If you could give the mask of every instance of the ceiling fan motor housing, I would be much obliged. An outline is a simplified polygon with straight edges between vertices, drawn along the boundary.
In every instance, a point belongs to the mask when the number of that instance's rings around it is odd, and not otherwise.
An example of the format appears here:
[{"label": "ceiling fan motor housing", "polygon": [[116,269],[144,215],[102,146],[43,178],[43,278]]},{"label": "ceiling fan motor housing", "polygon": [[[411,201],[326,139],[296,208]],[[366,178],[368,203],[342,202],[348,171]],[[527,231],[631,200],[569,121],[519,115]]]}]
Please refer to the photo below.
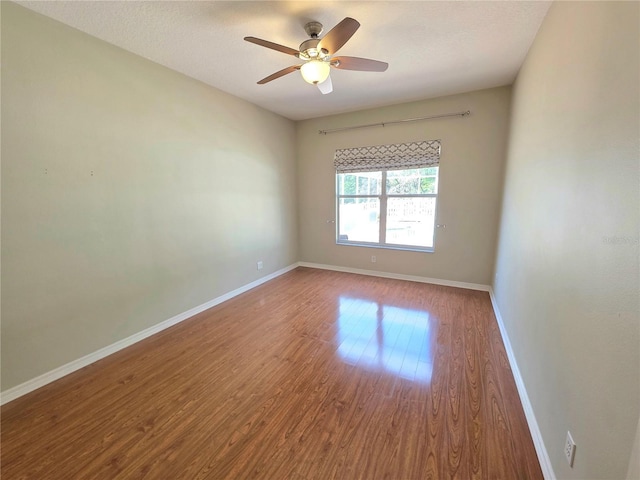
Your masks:
[{"label": "ceiling fan motor housing", "polygon": [[324,60],[328,55],[328,51],[324,49],[318,49],[317,47],[320,41],[318,36],[323,30],[323,26],[320,22],[312,21],[303,26],[306,32],[311,38],[301,43],[299,49],[300,53],[299,58],[307,60],[314,59]]},{"label": "ceiling fan motor housing", "polygon": [[318,46],[320,39],[316,38],[312,38],[301,43],[299,48],[300,52],[299,57],[305,59],[320,59],[324,60],[328,55],[328,51],[324,49],[319,49]]}]

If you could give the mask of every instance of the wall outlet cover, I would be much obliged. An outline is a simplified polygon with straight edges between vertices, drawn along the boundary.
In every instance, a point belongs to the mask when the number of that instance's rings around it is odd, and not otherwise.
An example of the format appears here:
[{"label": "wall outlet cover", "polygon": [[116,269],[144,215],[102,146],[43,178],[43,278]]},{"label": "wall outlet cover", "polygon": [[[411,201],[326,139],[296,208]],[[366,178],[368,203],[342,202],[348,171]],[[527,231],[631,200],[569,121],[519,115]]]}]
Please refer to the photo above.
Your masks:
[{"label": "wall outlet cover", "polygon": [[576,445],[572,437],[570,432],[568,430],[565,445],[564,452],[570,467],[573,467],[574,459],[575,455]]}]

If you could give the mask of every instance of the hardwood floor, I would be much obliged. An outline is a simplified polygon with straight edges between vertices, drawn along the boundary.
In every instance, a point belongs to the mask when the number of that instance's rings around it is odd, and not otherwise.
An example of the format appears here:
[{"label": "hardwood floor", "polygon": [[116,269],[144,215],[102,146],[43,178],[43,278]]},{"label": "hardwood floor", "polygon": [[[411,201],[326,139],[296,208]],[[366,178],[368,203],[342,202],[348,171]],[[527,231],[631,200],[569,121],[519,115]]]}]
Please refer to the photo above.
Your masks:
[{"label": "hardwood floor", "polygon": [[1,467],[2,479],[237,479],[252,478],[275,479],[540,479],[542,475],[487,292],[469,290],[326,271],[299,268],[2,407]]}]

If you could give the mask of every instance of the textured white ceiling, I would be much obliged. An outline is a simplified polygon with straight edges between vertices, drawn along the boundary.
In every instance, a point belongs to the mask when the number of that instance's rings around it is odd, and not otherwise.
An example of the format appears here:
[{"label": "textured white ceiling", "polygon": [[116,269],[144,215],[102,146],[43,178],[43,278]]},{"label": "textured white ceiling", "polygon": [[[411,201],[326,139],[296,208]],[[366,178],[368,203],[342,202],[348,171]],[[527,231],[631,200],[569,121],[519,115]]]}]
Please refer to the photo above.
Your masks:
[{"label": "textured white ceiling", "polygon": [[[312,2],[214,1],[19,1],[21,5],[60,21],[115,45],[289,118],[297,120],[510,84],[514,79],[550,5],[548,1],[449,1],[445,2],[425,1],[316,1]],[[333,93],[323,96],[317,88],[304,82],[297,71],[265,85],[256,85],[257,80],[299,61],[294,57],[245,42],[244,36],[254,36],[297,49],[307,37],[302,26],[310,20],[320,21],[325,27],[325,33],[346,16],[356,18],[362,26],[339,53],[343,55],[365,57],[389,62],[389,69],[383,73],[332,70]]]}]

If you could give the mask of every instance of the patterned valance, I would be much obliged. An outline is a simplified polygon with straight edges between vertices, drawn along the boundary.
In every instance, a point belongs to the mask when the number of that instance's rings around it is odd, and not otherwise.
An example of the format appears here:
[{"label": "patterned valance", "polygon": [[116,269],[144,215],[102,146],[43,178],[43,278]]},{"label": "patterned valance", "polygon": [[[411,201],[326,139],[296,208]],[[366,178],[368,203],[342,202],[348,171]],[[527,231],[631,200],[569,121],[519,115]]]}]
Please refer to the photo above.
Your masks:
[{"label": "patterned valance", "polygon": [[334,164],[337,172],[343,173],[348,172],[375,171],[382,170],[434,167],[439,165],[441,146],[440,140],[430,140],[418,142],[360,147],[336,150]]}]

